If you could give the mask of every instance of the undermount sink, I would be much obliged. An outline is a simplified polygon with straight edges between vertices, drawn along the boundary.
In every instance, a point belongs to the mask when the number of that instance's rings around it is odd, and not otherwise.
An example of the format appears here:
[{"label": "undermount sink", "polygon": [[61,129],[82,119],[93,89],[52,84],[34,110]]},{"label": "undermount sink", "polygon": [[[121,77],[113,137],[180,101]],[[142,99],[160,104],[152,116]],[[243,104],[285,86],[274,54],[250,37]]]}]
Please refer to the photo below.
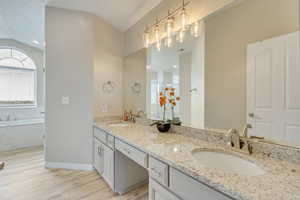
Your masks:
[{"label": "undermount sink", "polygon": [[251,176],[257,176],[265,174],[265,171],[260,167],[254,163],[250,161],[244,159],[238,156],[228,153],[221,151],[210,150],[204,149],[196,149],[191,152],[193,157],[201,164],[206,167],[211,168],[218,169],[222,170],[226,172],[235,173],[240,175]]},{"label": "undermount sink", "polygon": [[114,127],[126,127],[129,125],[127,123],[121,122],[116,122],[118,123],[113,123],[109,124],[109,126]]}]

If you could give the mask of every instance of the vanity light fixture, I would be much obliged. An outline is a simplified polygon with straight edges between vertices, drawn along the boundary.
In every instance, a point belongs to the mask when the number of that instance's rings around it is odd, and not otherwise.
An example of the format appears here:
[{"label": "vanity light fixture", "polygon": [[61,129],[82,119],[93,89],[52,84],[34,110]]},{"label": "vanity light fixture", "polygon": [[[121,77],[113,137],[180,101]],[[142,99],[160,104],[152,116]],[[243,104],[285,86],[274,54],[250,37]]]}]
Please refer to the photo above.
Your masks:
[{"label": "vanity light fixture", "polygon": [[146,29],[143,36],[144,43],[144,47],[147,48],[149,47],[150,43],[150,34],[148,30],[149,29]]},{"label": "vanity light fixture", "polygon": [[165,25],[165,29],[167,36],[166,41],[166,45],[167,47],[171,47],[172,45],[172,37],[173,31],[174,21],[174,17],[170,15],[170,11],[168,11],[168,16],[167,21]]},{"label": "vanity light fixture", "polygon": [[203,26],[204,26],[203,21],[199,22],[197,21],[192,25],[191,30],[191,35],[195,37],[199,37],[201,33]]},{"label": "vanity light fixture", "polygon": [[185,30],[180,30],[179,32],[178,30],[177,37],[177,41],[181,43],[183,43],[185,36]]},{"label": "vanity light fixture", "polygon": [[159,23],[157,22],[155,26],[154,33],[155,37],[156,45],[157,50],[160,51],[161,47],[161,40],[160,36]]},{"label": "vanity light fixture", "polygon": [[182,10],[181,10],[180,14],[181,26],[181,30],[185,30],[187,25],[189,24],[189,19],[185,6],[185,1],[183,0]]},{"label": "vanity light fixture", "polygon": [[[185,40],[186,34],[190,34],[195,37],[200,36],[203,22],[195,21],[197,22],[191,23],[189,21],[189,16],[186,8],[190,3],[190,1],[186,2],[183,0],[181,6],[177,8],[172,11],[168,10],[168,15],[160,19],[156,19],[156,23],[146,28],[143,35],[144,47],[147,48],[151,45],[155,45],[159,52],[162,46],[162,40],[166,47],[171,47],[174,42],[173,35],[177,41],[181,43]],[[161,32],[160,25],[164,24],[165,30]],[[179,20],[178,22],[179,23],[175,22],[175,18]],[[178,19],[175,17],[179,15]],[[176,24],[176,27],[173,25]]]}]

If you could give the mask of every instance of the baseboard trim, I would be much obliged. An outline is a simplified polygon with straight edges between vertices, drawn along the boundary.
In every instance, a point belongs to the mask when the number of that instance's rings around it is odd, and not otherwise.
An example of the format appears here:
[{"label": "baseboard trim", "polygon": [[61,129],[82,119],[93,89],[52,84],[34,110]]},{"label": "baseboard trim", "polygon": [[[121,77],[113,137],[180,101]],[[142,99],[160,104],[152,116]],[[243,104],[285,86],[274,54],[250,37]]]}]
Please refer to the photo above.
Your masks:
[{"label": "baseboard trim", "polygon": [[94,170],[93,165],[89,164],[70,163],[51,162],[45,162],[45,166],[46,168],[59,169],[64,169],[79,170],[90,171]]},{"label": "baseboard trim", "polygon": [[149,183],[149,180],[147,179],[138,183],[128,187],[129,188],[123,189],[125,190],[115,191],[120,195],[124,195],[124,194],[137,188],[147,184]]}]

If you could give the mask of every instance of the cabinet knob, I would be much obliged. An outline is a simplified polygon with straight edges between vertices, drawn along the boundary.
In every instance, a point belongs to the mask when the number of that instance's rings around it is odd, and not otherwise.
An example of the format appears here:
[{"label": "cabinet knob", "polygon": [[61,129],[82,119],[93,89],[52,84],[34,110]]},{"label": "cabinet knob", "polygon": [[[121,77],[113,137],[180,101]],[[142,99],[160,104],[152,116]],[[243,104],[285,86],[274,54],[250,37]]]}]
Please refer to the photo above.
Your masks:
[{"label": "cabinet knob", "polygon": [[131,151],[129,149],[125,149],[125,151],[129,154],[131,154]]},{"label": "cabinet knob", "polygon": [[151,171],[159,177],[161,177],[161,173],[156,170],[155,168],[151,168]]},{"label": "cabinet knob", "polygon": [[248,113],[248,115],[250,118],[254,118],[255,116],[255,114],[253,113]]}]

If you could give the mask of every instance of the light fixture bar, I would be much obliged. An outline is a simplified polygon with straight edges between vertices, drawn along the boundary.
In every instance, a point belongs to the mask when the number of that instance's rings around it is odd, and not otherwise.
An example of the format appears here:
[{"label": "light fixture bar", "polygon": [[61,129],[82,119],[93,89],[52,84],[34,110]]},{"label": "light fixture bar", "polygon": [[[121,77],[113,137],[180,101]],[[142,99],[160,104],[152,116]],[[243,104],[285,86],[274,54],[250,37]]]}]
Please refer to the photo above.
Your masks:
[{"label": "light fixture bar", "polygon": [[170,17],[174,17],[176,15],[184,8],[189,5],[191,1],[185,2],[184,0],[183,3],[181,6],[170,12],[169,13],[168,15],[162,18],[157,20],[156,23],[155,23],[148,27],[150,29],[156,26],[156,25],[160,25]]}]

